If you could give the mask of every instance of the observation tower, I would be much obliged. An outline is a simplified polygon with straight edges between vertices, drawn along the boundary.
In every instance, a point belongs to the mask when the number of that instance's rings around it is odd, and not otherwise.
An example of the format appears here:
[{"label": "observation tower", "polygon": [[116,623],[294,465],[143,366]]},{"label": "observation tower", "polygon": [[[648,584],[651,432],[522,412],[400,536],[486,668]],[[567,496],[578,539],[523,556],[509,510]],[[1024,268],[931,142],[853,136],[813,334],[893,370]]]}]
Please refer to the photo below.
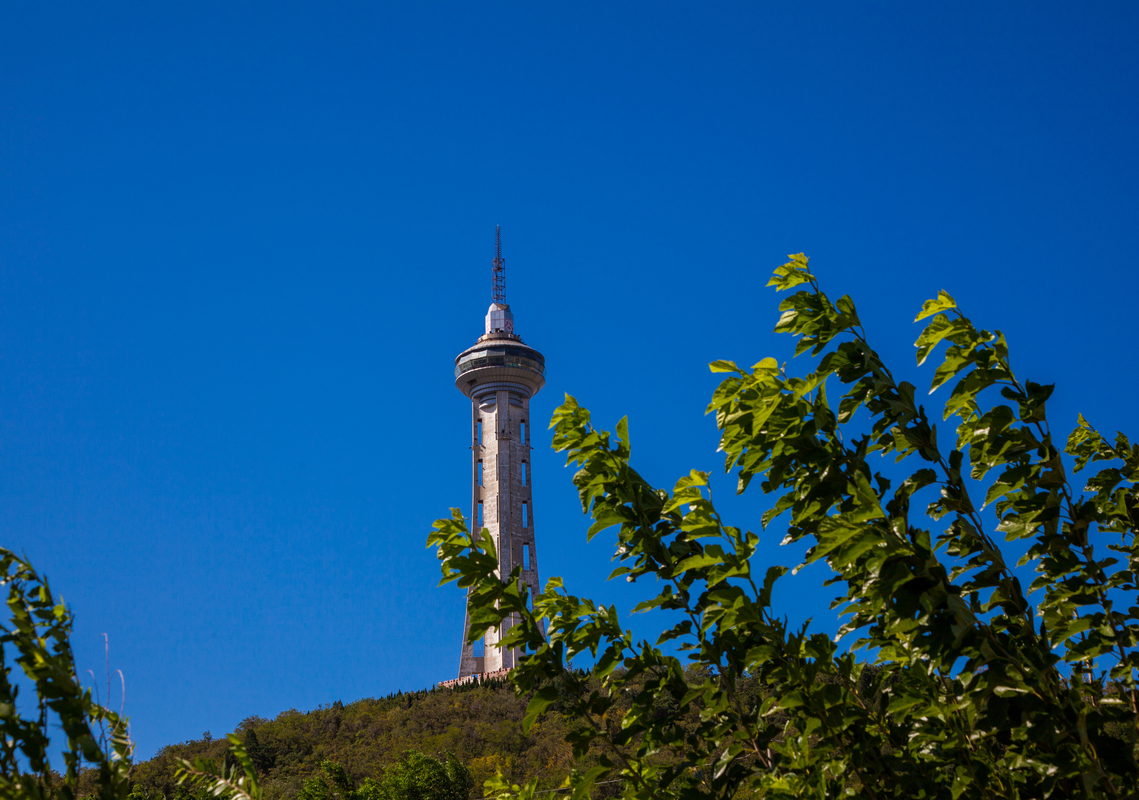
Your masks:
[{"label": "observation tower", "polygon": [[[496,229],[496,252],[492,273],[492,301],[485,318],[485,333],[471,346],[455,357],[455,386],[471,400],[472,502],[471,520],[473,530],[487,529],[499,556],[499,575],[506,576],[518,565],[522,566],[521,581],[528,586],[532,598],[539,588],[531,485],[529,401],[545,384],[544,356],[516,335],[510,306],[506,303],[504,261],[501,255],[500,229]],[[468,610],[464,623],[458,679],[514,667],[519,653],[515,650],[499,650],[495,645],[518,620],[513,618],[486,633],[481,643],[466,644],[466,635],[470,622]]]}]

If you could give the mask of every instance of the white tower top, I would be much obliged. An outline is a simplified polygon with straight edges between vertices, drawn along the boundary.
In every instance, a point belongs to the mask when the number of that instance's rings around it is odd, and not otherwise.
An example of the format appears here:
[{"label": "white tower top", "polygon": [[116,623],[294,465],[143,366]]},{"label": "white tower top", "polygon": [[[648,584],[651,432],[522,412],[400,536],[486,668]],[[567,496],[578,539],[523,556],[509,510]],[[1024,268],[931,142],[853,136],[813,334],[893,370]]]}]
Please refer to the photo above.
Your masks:
[{"label": "white tower top", "polygon": [[508,304],[500,303],[491,303],[485,318],[485,333],[503,333],[514,334],[514,329],[513,318],[512,313]]}]

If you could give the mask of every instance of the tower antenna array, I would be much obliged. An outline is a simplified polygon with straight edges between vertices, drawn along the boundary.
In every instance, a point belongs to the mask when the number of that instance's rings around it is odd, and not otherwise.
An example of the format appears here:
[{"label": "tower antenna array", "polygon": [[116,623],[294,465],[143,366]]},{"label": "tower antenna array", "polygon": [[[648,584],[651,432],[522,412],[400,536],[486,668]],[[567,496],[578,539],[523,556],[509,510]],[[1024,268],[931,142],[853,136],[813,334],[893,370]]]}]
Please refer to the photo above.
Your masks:
[{"label": "tower antenna array", "polygon": [[505,305],[506,301],[504,260],[501,255],[501,249],[500,226],[496,226],[496,256],[493,262],[492,281],[492,302],[496,304]]}]

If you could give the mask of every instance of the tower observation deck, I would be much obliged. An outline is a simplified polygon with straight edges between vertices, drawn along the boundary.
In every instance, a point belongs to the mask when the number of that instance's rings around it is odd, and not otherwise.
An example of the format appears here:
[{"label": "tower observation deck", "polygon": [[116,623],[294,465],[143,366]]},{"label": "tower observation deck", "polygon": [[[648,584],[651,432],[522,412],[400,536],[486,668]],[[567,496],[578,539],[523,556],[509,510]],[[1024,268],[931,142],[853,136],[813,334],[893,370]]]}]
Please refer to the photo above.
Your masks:
[{"label": "tower observation deck", "polygon": [[[499,574],[504,577],[521,564],[521,581],[529,587],[531,598],[538,591],[539,579],[531,485],[529,401],[545,384],[545,362],[541,353],[524,343],[514,331],[513,317],[505,296],[505,274],[499,234],[496,230],[496,251],[492,281],[492,301],[485,319],[485,333],[471,346],[455,357],[455,385],[471,402],[472,501],[471,528],[476,531],[485,528],[494,542],[499,560]],[[481,643],[466,644],[466,634],[470,623],[469,610],[464,623],[458,679],[515,667],[519,653],[514,650],[500,650],[495,645],[518,620],[510,619],[486,633]]]}]

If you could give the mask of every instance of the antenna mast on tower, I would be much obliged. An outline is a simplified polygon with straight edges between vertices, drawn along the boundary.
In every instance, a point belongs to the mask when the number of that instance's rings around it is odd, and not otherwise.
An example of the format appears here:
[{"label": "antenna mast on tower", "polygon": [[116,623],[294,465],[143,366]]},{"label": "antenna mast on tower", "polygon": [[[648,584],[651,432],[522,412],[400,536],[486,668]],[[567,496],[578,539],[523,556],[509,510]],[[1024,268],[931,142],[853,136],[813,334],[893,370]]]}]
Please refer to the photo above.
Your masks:
[{"label": "antenna mast on tower", "polygon": [[505,276],[504,260],[501,255],[501,249],[500,226],[496,226],[496,256],[493,262],[492,283],[492,302],[501,305],[506,305]]}]

